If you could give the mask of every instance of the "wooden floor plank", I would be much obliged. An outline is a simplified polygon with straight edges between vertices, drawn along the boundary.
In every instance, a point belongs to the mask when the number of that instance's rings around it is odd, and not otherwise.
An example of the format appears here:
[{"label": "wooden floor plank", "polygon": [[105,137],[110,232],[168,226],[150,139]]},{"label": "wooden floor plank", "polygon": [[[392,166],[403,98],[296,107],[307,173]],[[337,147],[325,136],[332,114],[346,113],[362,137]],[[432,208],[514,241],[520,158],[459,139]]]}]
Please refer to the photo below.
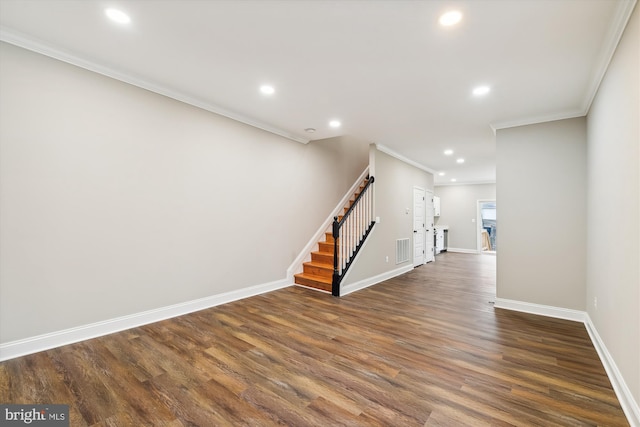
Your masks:
[{"label": "wooden floor plank", "polygon": [[262,426],[281,425],[304,426],[628,426],[627,421],[583,324],[497,309],[490,303],[495,297],[495,256],[443,253],[435,261],[377,285],[340,298],[298,287],[291,287],[146,326],[0,363],[0,403],[68,403],[72,426]]}]

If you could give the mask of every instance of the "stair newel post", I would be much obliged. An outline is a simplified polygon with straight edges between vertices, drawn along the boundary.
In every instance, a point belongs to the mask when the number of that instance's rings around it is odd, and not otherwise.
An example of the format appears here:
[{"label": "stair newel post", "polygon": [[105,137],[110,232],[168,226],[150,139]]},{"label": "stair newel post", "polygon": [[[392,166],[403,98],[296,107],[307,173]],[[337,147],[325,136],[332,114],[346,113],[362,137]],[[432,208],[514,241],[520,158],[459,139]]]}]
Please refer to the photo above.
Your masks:
[{"label": "stair newel post", "polygon": [[333,222],[333,226],[334,252],[333,262],[334,264],[333,268],[332,287],[332,296],[340,296],[340,291],[339,287],[340,279],[340,273],[338,267],[339,258],[338,253],[338,242],[340,235],[340,224],[336,215]]}]

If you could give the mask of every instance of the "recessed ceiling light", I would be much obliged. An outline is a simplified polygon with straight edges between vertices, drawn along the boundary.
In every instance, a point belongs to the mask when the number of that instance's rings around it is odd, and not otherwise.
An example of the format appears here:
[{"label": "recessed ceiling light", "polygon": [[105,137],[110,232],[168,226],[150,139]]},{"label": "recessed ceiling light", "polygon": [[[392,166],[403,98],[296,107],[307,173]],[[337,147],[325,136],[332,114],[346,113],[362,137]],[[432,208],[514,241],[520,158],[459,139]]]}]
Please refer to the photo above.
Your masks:
[{"label": "recessed ceiling light", "polygon": [[445,172],[439,172],[438,175],[440,176],[444,176],[445,174]]},{"label": "recessed ceiling light", "polygon": [[448,149],[444,151],[444,154],[447,155],[451,155],[453,154],[453,150],[449,149]]},{"label": "recessed ceiling light", "polygon": [[462,14],[460,11],[456,10],[452,10],[443,14],[440,16],[439,21],[440,25],[445,26],[452,26],[460,22],[462,18]]},{"label": "recessed ceiling light", "polygon": [[455,161],[460,164],[461,164],[465,162],[464,158],[459,158]]},{"label": "recessed ceiling light", "polygon": [[452,177],[451,182],[456,182],[457,181],[454,177],[453,179]]},{"label": "recessed ceiling light", "polygon": [[275,89],[273,86],[269,85],[262,85],[260,88],[260,92],[265,95],[271,95],[275,93]]},{"label": "recessed ceiling light", "polygon": [[490,91],[490,87],[488,86],[479,86],[475,88],[474,88],[472,93],[473,93],[474,96],[482,96],[488,94]]},{"label": "recessed ceiling light", "polygon": [[304,131],[308,133],[312,133],[316,132],[316,129],[315,128],[307,128],[303,130],[306,130]]},{"label": "recessed ceiling light", "polygon": [[339,128],[341,126],[341,122],[338,120],[332,120],[329,122],[329,126],[332,128]]},{"label": "recessed ceiling light", "polygon": [[120,24],[126,24],[130,23],[131,19],[127,14],[120,10],[111,8],[109,8],[105,10],[105,12],[106,16],[113,21]]}]

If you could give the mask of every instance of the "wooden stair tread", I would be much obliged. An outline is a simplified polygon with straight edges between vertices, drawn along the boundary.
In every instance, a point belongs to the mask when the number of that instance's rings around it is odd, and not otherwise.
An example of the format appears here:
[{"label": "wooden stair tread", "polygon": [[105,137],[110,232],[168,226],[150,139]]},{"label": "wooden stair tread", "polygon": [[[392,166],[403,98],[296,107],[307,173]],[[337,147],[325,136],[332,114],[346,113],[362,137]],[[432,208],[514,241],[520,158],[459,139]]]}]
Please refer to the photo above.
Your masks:
[{"label": "wooden stair tread", "polygon": [[333,270],[333,265],[328,263],[318,262],[320,261],[315,261],[311,260],[313,261],[305,262],[302,264],[320,268],[324,268]]},{"label": "wooden stair tread", "polygon": [[333,254],[334,250],[335,242],[329,242],[323,241],[325,242],[318,242],[318,248],[320,252]]},{"label": "wooden stair tread", "polygon": [[313,261],[303,263],[303,274],[308,276],[321,277],[325,279],[332,279],[333,275],[333,262],[329,263],[329,260],[311,260]]},{"label": "wooden stair tread", "polygon": [[317,262],[333,265],[333,253],[319,252],[315,251],[311,253],[311,255],[312,261]]},{"label": "wooden stair tread", "polygon": [[332,290],[332,278],[328,278],[306,273],[295,274],[295,283],[301,285],[329,292],[333,291]]},{"label": "wooden stair tread", "polygon": [[332,257],[333,257],[334,253],[334,252],[332,249],[329,253],[329,251],[325,251],[320,250],[316,251],[312,251],[311,254],[328,255]]},{"label": "wooden stair tread", "polygon": [[332,278],[328,278],[320,276],[307,273],[300,273],[293,276],[296,278],[300,278],[307,279],[311,280],[328,284],[332,284]]}]

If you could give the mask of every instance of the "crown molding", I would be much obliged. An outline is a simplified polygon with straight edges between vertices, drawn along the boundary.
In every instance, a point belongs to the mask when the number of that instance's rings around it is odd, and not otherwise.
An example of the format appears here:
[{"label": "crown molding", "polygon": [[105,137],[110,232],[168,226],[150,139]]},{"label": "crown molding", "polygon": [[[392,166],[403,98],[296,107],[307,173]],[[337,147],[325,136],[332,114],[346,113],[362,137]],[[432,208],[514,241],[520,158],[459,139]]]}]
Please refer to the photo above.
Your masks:
[{"label": "crown molding", "polygon": [[376,148],[380,151],[393,157],[401,161],[411,165],[417,168],[427,172],[435,175],[436,171],[426,166],[416,162],[398,153],[390,148],[385,146],[381,144],[374,144]]},{"label": "crown molding", "polygon": [[601,83],[611,62],[631,16],[638,0],[626,0],[620,2],[614,16],[613,23],[609,33],[605,39],[604,47],[601,51],[597,66],[593,75],[585,98],[582,105],[583,115],[587,115],[595,98]]},{"label": "crown molding", "polygon": [[516,127],[536,124],[561,120],[586,116],[586,112],[579,110],[567,110],[567,111],[556,113],[543,115],[533,116],[525,118],[491,123],[490,125],[494,133],[498,130]]},{"label": "crown molding", "polygon": [[490,123],[491,128],[495,134],[497,130],[528,125],[580,117],[583,117],[587,115],[601,83],[604,77],[636,4],[638,0],[624,0],[619,3],[614,15],[613,24],[603,43],[604,48],[601,51],[593,74],[590,81],[583,101],[580,108],[547,115],[534,116],[520,119]]},{"label": "crown molding", "polygon": [[242,123],[302,144],[308,144],[311,140],[260,121],[197,98],[154,83],[138,76],[131,75],[80,57],[70,52],[56,48],[51,45],[5,27],[0,27],[0,40],[7,43],[47,56],[70,64],[120,81],[173,99]]}]

